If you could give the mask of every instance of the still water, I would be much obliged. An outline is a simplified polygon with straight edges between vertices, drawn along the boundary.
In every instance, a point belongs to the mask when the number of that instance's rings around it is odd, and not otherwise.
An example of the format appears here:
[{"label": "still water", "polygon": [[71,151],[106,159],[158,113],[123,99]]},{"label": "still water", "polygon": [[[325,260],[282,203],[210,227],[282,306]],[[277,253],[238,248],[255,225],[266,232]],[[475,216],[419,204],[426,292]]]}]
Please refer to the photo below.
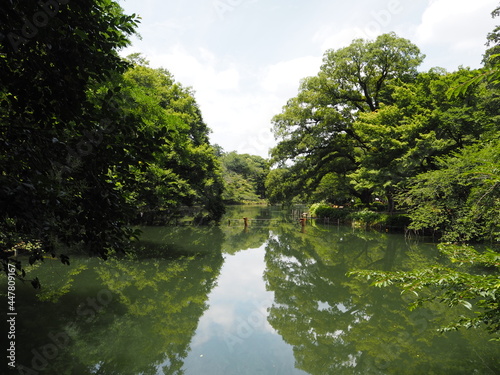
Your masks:
[{"label": "still water", "polygon": [[[310,223],[304,229],[295,222],[287,222],[288,213],[267,207],[238,207],[230,210],[220,227],[146,227],[137,253],[121,259],[102,260],[73,257],[70,268],[50,259],[30,271],[28,277],[39,277],[43,286],[41,293],[19,282],[16,287],[16,354],[17,370],[8,373],[61,375],[68,374],[136,375],[143,374],[210,375],[267,374],[284,375],[307,374],[500,374],[500,344],[488,341],[488,335],[478,329],[438,334],[437,328],[467,311],[449,309],[434,303],[412,312],[406,308],[412,296],[401,295],[396,288],[373,288],[365,281],[347,277],[347,271],[358,269],[405,270],[442,263],[434,244],[401,235],[352,229],[348,227]],[[241,221],[228,219],[255,218],[246,229]],[[1,276],[1,295],[5,296],[6,280]],[[5,342],[7,328],[2,318],[2,336]]]}]

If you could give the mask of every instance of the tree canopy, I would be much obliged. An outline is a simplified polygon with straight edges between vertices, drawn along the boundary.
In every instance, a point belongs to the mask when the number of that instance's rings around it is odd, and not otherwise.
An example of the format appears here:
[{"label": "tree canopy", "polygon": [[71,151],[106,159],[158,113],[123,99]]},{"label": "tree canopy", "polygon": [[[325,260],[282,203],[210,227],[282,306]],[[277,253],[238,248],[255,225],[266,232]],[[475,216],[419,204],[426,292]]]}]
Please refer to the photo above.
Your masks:
[{"label": "tree canopy", "polygon": [[[416,46],[409,41],[392,33],[379,36],[375,41],[354,40],[350,46],[337,50],[330,50],[325,53],[322,66],[317,76],[305,78],[302,83],[297,96],[289,100],[281,113],[273,118],[275,136],[279,141],[278,145],[271,151],[272,161],[280,167],[291,165],[289,174],[291,185],[289,191],[292,195],[286,194],[289,199],[303,191],[313,192],[324,176],[334,173],[338,176],[338,181],[343,181],[348,174],[356,170],[358,163],[356,157],[358,152],[366,152],[368,148],[353,127],[360,114],[373,112],[379,109],[382,103],[392,103],[391,94],[393,90],[392,81],[411,82],[417,74],[416,69],[424,57]],[[372,189],[358,188],[347,183],[345,187],[350,193],[365,202],[370,200]]]},{"label": "tree canopy", "polygon": [[460,82],[467,81],[473,72],[465,67],[451,74],[440,68],[434,68],[426,72],[418,72],[417,68],[424,57],[413,43],[392,33],[379,36],[375,41],[355,40],[346,48],[326,51],[323,64],[317,76],[305,78],[296,97],[290,99],[279,114],[273,118],[275,136],[279,142],[271,152],[275,169],[270,172],[267,183],[270,202],[300,200],[313,202],[324,201],[337,204],[360,202],[367,205],[377,197],[386,202],[388,211],[394,211],[401,200],[397,201],[398,192],[405,190],[413,177],[440,168],[438,159],[452,154],[460,149],[491,138],[498,132],[498,96],[493,84],[488,85],[481,82],[470,82],[465,91],[453,96],[448,95]]},{"label": "tree canopy", "polygon": [[171,214],[182,205],[201,206],[208,218],[217,219],[223,214],[220,166],[209,143],[209,129],[203,120],[192,90],[177,83],[167,70],[149,68],[139,55],[126,61],[118,55],[119,50],[127,45],[139,21],[135,15],[125,15],[117,3],[109,0],[84,0],[76,2],[33,2],[11,1],[1,14],[0,77],[1,112],[0,117],[0,232],[1,256],[5,271],[7,262],[14,262],[19,272],[23,274],[21,262],[9,257],[16,251],[28,251],[30,263],[42,260],[46,254],[57,256],[65,263],[70,262],[64,253],[68,248],[81,249],[105,258],[110,250],[123,250],[131,238],[137,234],[129,224],[141,213],[148,210],[163,210]]},{"label": "tree canopy", "polygon": [[[381,287],[396,285],[406,293],[414,295],[413,308],[439,301],[449,307],[462,305],[473,311],[473,315],[462,316],[448,323],[442,330],[455,330],[461,328],[484,327],[492,334],[492,340],[500,340],[499,287],[498,268],[499,264],[498,245],[500,238],[500,184],[499,175],[500,135],[498,106],[499,90],[498,74],[500,70],[499,60],[495,57],[498,50],[498,26],[488,37],[489,44],[496,43],[486,51],[484,68],[473,71],[461,70],[452,74],[447,74],[427,85],[431,90],[426,96],[417,100],[418,105],[432,100],[434,109],[426,116],[434,126],[430,129],[422,128],[417,136],[423,140],[413,148],[417,152],[426,152],[430,146],[435,149],[429,156],[429,167],[408,174],[399,185],[397,197],[401,207],[407,211],[412,221],[410,229],[432,231],[438,234],[441,240],[448,242],[439,246],[442,254],[460,267],[416,267],[413,271],[401,272],[354,271],[350,274],[372,280],[373,285]],[[470,245],[479,242],[488,242],[493,248],[477,250]],[[382,121],[376,126],[389,125],[390,121]],[[497,16],[500,8],[496,8],[492,15]],[[407,164],[402,163],[403,170],[407,169]],[[416,105],[403,107],[414,109]],[[367,123],[362,129],[370,129]],[[397,165],[389,166],[393,171]],[[445,86],[439,82],[449,82]],[[381,113],[372,115],[377,118]],[[396,141],[403,138],[396,136]]]},{"label": "tree canopy", "polygon": [[227,153],[219,149],[220,154],[219,158],[222,165],[225,188],[223,195],[224,202],[232,204],[251,203],[261,203],[266,197],[266,192],[265,181],[269,172],[269,164],[267,160],[257,155],[243,154],[239,154],[235,151]]}]

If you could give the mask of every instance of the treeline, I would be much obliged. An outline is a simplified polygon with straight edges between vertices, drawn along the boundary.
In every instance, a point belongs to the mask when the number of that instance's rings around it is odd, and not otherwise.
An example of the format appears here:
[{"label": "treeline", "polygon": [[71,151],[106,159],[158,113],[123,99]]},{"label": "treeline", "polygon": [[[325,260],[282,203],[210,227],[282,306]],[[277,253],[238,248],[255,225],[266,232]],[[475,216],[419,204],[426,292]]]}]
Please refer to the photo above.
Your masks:
[{"label": "treeline", "polygon": [[392,33],[381,35],[375,41],[355,40],[349,47],[326,51],[319,74],[303,79],[298,95],[287,102],[282,112],[273,118],[274,132],[280,141],[272,150],[272,163],[276,166],[265,181],[270,202],[294,201],[319,202],[367,209],[376,202],[384,202],[387,212],[401,210],[408,213],[412,221],[411,229],[430,230],[442,234],[444,239],[452,241],[500,240],[500,173],[500,102],[498,81],[492,78],[498,70],[498,29],[487,36],[491,46],[484,55],[484,68],[477,70],[462,68],[452,74],[438,67],[421,73],[417,70],[424,57],[416,45]]},{"label": "treeline", "polygon": [[[134,54],[125,59],[119,56],[118,51],[128,45],[139,21],[136,15],[125,15],[119,5],[113,1],[85,0],[77,3],[41,5],[15,1],[0,14],[2,29],[0,51],[0,95],[2,110],[0,114],[0,254],[5,271],[10,261],[22,273],[22,265],[11,256],[22,251],[30,254],[30,264],[42,259],[47,255],[58,256],[66,264],[70,259],[64,254],[68,248],[77,249],[106,258],[109,251],[124,250],[130,240],[138,235],[132,224],[161,220],[167,222],[182,215],[186,207],[197,222],[218,221],[225,211],[224,204],[262,203],[266,196],[264,182],[269,170],[268,161],[258,156],[226,152],[216,145],[210,145],[209,131],[191,89],[177,82],[168,70],[151,68],[144,57]],[[43,25],[31,29],[25,24],[32,14],[48,16]]]},{"label": "treeline", "polygon": [[122,250],[136,233],[130,224],[144,213],[159,210],[168,215],[175,215],[182,206],[199,207],[198,214],[207,220],[218,220],[224,212],[222,196],[224,186],[221,165],[209,140],[209,129],[204,121],[191,89],[183,86],[165,69],[153,69],[138,54],[124,60],[117,52],[127,45],[139,22],[136,15],[125,15],[117,2],[100,0],[83,0],[76,2],[54,2],[44,6],[32,2],[12,1],[0,11],[0,104],[0,255],[4,269],[12,262],[22,274],[22,264],[11,257],[16,251],[28,251],[30,264],[42,259],[47,255],[59,256],[64,263],[70,262],[61,249],[76,248],[105,258],[110,251]]}]

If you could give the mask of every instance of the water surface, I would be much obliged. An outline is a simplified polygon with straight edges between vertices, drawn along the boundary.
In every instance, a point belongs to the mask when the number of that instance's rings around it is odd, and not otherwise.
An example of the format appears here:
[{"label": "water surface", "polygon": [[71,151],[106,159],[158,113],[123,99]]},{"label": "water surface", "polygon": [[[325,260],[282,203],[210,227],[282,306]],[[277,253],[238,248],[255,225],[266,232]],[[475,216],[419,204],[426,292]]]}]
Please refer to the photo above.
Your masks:
[{"label": "water surface", "polygon": [[[71,268],[50,260],[30,270],[29,277],[38,276],[44,287],[40,293],[19,282],[16,289],[17,326],[16,339],[18,371],[13,373],[40,374],[171,374],[200,375],[253,374],[499,374],[499,344],[490,342],[487,334],[479,329],[439,334],[437,328],[466,311],[448,309],[435,303],[411,312],[406,308],[412,297],[401,294],[396,288],[371,288],[367,282],[346,277],[348,271],[358,269],[403,270],[433,265],[446,261],[439,257],[435,245],[396,234],[383,233],[310,223],[304,228],[277,209],[240,207],[231,210],[220,227],[143,227],[144,233],[138,254],[121,259],[102,260],[73,257]],[[248,228],[243,227],[243,216],[254,219]],[[6,282],[2,275],[1,290],[6,292]],[[0,328],[7,333],[5,323]]]}]

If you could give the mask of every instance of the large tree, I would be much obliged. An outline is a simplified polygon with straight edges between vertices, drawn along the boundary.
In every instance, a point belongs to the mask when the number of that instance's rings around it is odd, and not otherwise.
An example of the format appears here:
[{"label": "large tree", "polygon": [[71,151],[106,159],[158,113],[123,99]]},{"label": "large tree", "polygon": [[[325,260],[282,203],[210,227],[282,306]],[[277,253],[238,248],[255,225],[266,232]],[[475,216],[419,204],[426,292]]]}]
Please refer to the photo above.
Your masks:
[{"label": "large tree", "polygon": [[237,204],[250,201],[257,202],[266,197],[265,181],[269,171],[269,164],[267,160],[257,155],[243,154],[239,154],[235,151],[226,153],[222,152],[219,158],[222,163],[225,186],[224,200],[229,203],[235,203]]},{"label": "large tree", "polygon": [[[441,130],[448,131],[464,126],[472,128],[469,137],[462,138],[464,147],[450,155],[436,159],[436,168],[418,175],[407,182],[406,187],[399,195],[412,220],[411,228],[434,230],[446,241],[465,244],[480,241],[488,241],[494,248],[478,251],[469,246],[446,244],[439,245],[441,252],[460,267],[438,267],[418,269],[406,272],[355,271],[351,274],[368,278],[377,286],[398,285],[403,291],[416,296],[416,300],[411,304],[413,308],[434,301],[438,301],[450,307],[462,305],[473,311],[471,315],[463,316],[448,325],[444,330],[477,327],[487,328],[494,340],[500,341],[500,298],[498,242],[500,238],[500,146],[499,142],[500,136],[498,111],[500,59],[487,59],[485,68],[468,75],[458,74],[454,85],[447,90],[450,98],[449,103],[466,98],[479,88],[480,101],[475,101],[472,114],[466,106],[456,108],[447,114],[440,112],[451,121]],[[497,27],[489,36],[489,41],[496,44],[487,51],[486,56],[494,56],[499,40]],[[478,133],[474,138],[474,122],[462,120],[474,118]],[[492,14],[496,17],[499,13],[498,7]],[[476,116],[479,112],[486,115]]]},{"label": "large tree", "polygon": [[[1,33],[0,58],[0,90],[2,110],[0,117],[0,163],[1,245],[4,250],[32,242],[34,246],[30,262],[42,259],[44,250],[55,254],[56,243],[84,244],[87,248],[104,256],[109,248],[116,247],[130,233],[123,225],[126,215],[123,209],[123,199],[106,179],[109,165],[119,159],[126,163],[127,153],[121,144],[123,138],[134,137],[134,121],[130,118],[123,118],[113,98],[118,89],[111,88],[95,102],[89,99],[89,88],[96,83],[109,80],[113,74],[125,71],[129,64],[118,56],[118,50],[126,46],[137,24],[136,15],[126,16],[118,4],[109,0],[94,0],[47,2],[34,3],[14,0],[3,5],[0,14]],[[2,250],[2,261],[6,264],[8,255]]]},{"label": "large tree", "polygon": [[[392,33],[379,36],[375,41],[355,40],[347,47],[337,50],[330,50],[325,53],[323,63],[317,76],[304,79],[297,96],[289,100],[281,113],[273,118],[275,136],[280,141],[272,151],[272,160],[281,167],[291,165],[289,175],[293,178],[295,189],[288,189],[298,196],[301,190],[313,191],[315,186],[319,184],[324,176],[333,173],[339,176],[340,181],[357,168],[356,153],[367,151],[367,147],[352,126],[361,113],[370,113],[378,110],[382,103],[391,104],[391,81],[409,82],[417,76],[416,69],[424,57],[416,46],[409,41]],[[357,189],[349,183],[346,187],[355,196],[365,202],[369,202],[372,189]]]}]

